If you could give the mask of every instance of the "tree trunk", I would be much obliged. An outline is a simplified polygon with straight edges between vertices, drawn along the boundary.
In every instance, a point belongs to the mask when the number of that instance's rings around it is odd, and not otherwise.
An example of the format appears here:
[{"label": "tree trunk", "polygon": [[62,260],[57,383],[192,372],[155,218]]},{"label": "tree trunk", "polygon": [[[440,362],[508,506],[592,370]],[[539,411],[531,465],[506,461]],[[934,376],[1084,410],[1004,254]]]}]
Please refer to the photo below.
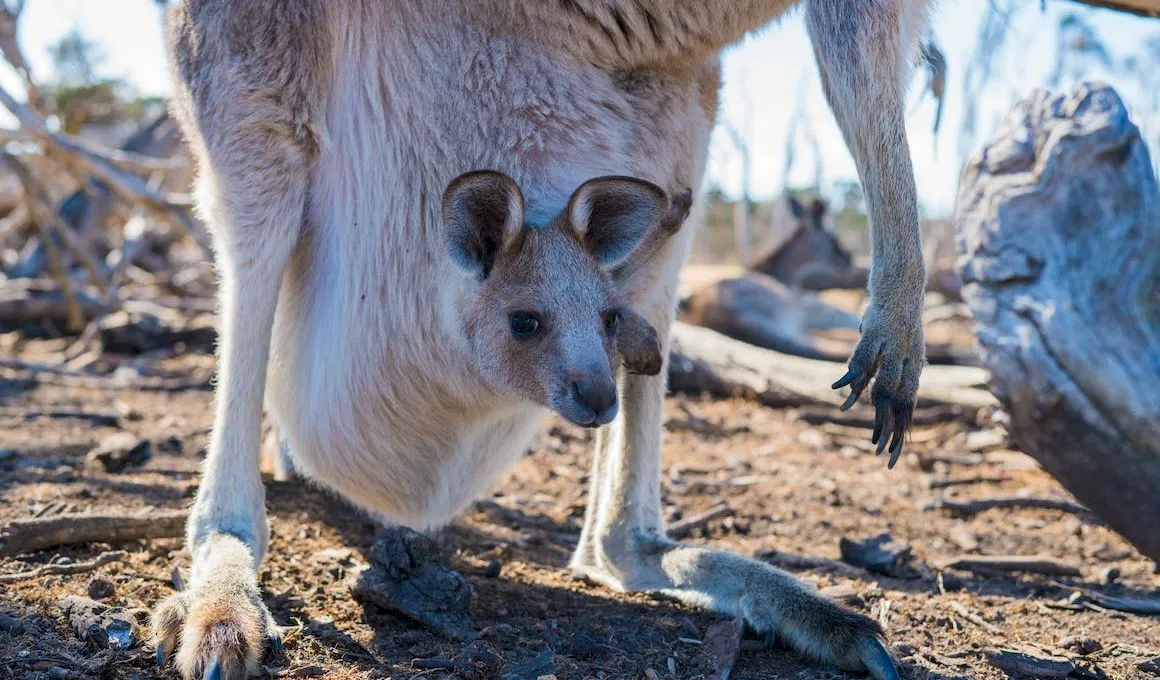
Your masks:
[{"label": "tree trunk", "polygon": [[956,208],[963,295],[980,324],[978,334],[994,392],[1009,413],[1012,439],[1076,496],[1149,557],[1160,562],[1160,332],[1160,194],[1145,145],[1116,92],[1106,86],[1082,84],[1068,97],[1039,91],[1015,107],[993,141],[974,157],[964,173]]}]

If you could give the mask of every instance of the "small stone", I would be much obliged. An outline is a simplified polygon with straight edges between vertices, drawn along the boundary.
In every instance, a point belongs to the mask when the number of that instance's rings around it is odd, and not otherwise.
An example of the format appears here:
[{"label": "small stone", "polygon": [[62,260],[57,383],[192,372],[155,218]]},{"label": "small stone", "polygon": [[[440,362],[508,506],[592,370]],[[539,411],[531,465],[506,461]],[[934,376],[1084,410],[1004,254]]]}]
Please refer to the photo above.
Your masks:
[{"label": "small stone", "polygon": [[179,455],[183,452],[183,444],[181,438],[174,436],[170,436],[157,443],[157,448],[160,453],[168,454]]},{"label": "small stone", "polygon": [[498,680],[505,661],[492,648],[485,643],[477,640],[467,645],[455,661],[455,672],[464,680]]},{"label": "small stone", "polygon": [[112,596],[115,591],[115,587],[113,583],[104,579],[94,579],[89,582],[87,589],[89,597],[95,600],[101,600]]},{"label": "small stone", "polygon": [[0,612],[0,630],[9,635],[14,637],[23,634],[25,627],[21,619],[4,612]]},{"label": "small stone", "polygon": [[1097,639],[1078,636],[1070,636],[1060,641],[1059,646],[1065,649],[1071,649],[1082,655],[1088,655],[1104,649],[1103,645]]},{"label": "small stone", "polygon": [[914,558],[912,550],[906,542],[895,539],[887,533],[883,533],[861,541],[855,541],[842,536],[839,546],[842,561],[877,573],[900,578],[912,578],[918,576],[912,564]]},{"label": "small stone", "polygon": [[1109,585],[1117,582],[1121,575],[1121,571],[1118,567],[1112,566],[1101,570],[1099,577],[1102,582]]},{"label": "small stone", "polygon": [[496,578],[500,576],[503,565],[499,560],[492,560],[484,567],[483,576],[487,578]]},{"label": "small stone", "polygon": [[149,441],[141,439],[127,432],[121,432],[103,439],[98,446],[87,454],[86,462],[91,465],[99,466],[109,473],[119,473],[131,466],[140,466],[149,460],[151,456],[151,447]]}]

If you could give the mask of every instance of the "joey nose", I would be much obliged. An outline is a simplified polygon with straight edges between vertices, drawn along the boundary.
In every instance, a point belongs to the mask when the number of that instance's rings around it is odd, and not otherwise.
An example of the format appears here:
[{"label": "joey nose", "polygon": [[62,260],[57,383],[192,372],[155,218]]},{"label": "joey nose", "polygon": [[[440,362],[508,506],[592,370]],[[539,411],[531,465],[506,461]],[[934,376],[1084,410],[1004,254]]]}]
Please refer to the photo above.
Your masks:
[{"label": "joey nose", "polygon": [[593,421],[589,424],[594,426],[608,424],[616,414],[617,404],[617,397],[615,384],[609,375],[593,375],[576,379],[572,385],[573,396],[577,403],[586,410],[592,413]]}]

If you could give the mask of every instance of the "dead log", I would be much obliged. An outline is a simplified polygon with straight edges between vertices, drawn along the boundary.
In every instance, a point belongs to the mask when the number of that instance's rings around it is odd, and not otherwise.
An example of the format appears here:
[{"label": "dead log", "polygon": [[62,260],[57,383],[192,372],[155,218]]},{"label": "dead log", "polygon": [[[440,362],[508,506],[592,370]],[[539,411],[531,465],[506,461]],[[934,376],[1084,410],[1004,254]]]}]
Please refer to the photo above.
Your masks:
[{"label": "dead log", "polygon": [[1120,98],[1107,86],[1081,83],[1068,97],[1040,91],[1016,106],[992,142],[977,154],[964,173],[955,214],[965,298],[979,323],[978,337],[991,378],[991,389],[1010,415],[1009,433],[1019,449],[1033,457],[1081,501],[1148,556],[1160,562],[1160,493],[1160,343],[1160,193],[1147,149]]},{"label": "dead log", "polygon": [[184,533],[188,511],[156,511],[139,515],[74,514],[14,521],[0,529],[0,557],[7,557],[64,545],[96,542],[113,543],[145,539],[181,537]]},{"label": "dead log", "polygon": [[[669,386],[675,391],[726,398],[739,397],[750,399],[771,407],[793,407],[807,405],[839,406],[845,400],[842,392],[830,389],[830,376],[840,376],[845,370],[844,364],[797,357],[753,346],[727,337],[709,329],[676,322],[670,336]],[[980,386],[986,382],[986,371],[976,367],[930,366],[925,369],[920,380],[917,406],[956,405],[970,410],[996,405],[993,396]]]}]

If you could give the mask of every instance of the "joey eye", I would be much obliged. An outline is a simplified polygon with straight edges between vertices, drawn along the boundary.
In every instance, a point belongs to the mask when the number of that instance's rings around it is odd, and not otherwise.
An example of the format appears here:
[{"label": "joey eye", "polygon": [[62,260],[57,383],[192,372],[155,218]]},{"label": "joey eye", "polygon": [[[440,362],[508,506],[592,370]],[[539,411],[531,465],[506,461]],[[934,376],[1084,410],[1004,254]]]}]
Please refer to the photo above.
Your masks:
[{"label": "joey eye", "polygon": [[538,317],[534,313],[528,312],[515,312],[510,315],[509,320],[511,331],[514,337],[518,339],[526,339],[534,336],[540,331],[541,323]]},{"label": "joey eye", "polygon": [[619,322],[620,316],[619,312],[613,310],[605,313],[604,320],[605,329],[607,333],[612,334],[616,331]]}]

